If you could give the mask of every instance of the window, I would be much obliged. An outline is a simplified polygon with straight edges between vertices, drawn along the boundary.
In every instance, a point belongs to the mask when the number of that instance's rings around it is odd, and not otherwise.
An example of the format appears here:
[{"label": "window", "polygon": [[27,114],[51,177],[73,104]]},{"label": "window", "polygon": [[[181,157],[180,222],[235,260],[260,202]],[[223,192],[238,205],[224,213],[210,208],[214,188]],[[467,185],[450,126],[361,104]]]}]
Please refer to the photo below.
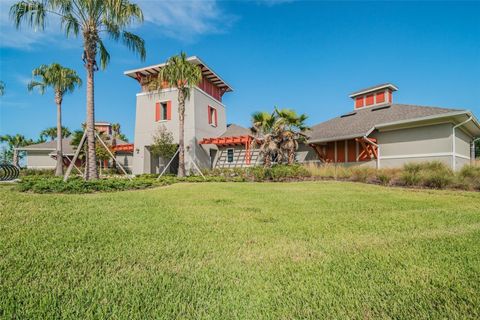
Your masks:
[{"label": "window", "polygon": [[166,102],[162,102],[161,105],[161,118],[162,120],[166,120],[168,116],[167,115],[167,104]]},{"label": "window", "polygon": [[217,114],[217,110],[214,108],[210,106],[208,106],[208,123],[213,126],[216,127],[217,125],[218,118]]},{"label": "window", "polygon": [[227,150],[227,161],[228,163],[232,163],[234,159],[234,149],[230,149],[232,148],[228,149]]},{"label": "window", "polygon": [[363,107],[364,105],[364,98],[362,95],[361,97],[357,97],[355,101],[355,106],[356,108]]},{"label": "window", "polygon": [[155,114],[155,121],[162,121],[171,120],[171,101],[166,101],[162,102],[158,102],[156,103]]}]

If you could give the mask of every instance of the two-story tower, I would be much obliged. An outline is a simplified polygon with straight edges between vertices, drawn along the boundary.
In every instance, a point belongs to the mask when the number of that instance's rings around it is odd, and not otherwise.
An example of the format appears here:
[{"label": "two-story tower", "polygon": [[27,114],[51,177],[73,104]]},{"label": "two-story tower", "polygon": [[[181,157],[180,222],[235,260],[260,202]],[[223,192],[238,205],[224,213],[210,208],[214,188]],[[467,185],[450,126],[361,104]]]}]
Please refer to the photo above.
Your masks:
[{"label": "two-story tower", "polygon": [[[140,91],[136,96],[136,113],[133,164],[132,173],[136,174],[161,172],[169,159],[159,159],[151,154],[149,147],[153,142],[153,137],[162,126],[173,134],[174,142],[178,143],[179,130],[178,93],[176,88],[165,87],[158,91],[148,91],[148,79],[158,76],[159,71],[166,65],[165,63],[143,68],[127,71],[124,74],[138,81],[140,85]],[[191,89],[191,94],[185,105],[185,162],[187,172],[195,169],[195,164],[201,168],[210,168],[214,152],[210,150],[213,146],[200,145],[199,142],[206,137],[219,136],[226,131],[226,109],[222,101],[223,95],[227,92],[231,92],[232,88],[198,57],[193,56],[186,59],[191,63],[197,65],[201,68],[203,76],[202,82],[197,86]]]}]

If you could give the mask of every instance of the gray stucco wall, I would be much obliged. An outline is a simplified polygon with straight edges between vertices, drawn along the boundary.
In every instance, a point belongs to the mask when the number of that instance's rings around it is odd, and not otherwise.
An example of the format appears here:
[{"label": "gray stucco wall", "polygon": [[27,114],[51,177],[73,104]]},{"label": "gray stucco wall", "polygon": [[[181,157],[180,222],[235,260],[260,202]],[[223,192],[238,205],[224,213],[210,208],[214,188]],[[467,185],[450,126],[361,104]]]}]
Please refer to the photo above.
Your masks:
[{"label": "gray stucco wall", "polygon": [[129,153],[116,153],[115,156],[116,162],[121,164],[124,168],[131,172],[133,163],[133,154]]},{"label": "gray stucco wall", "polygon": [[[375,132],[372,136],[377,138],[377,142],[380,146],[380,168],[400,167],[407,163],[422,162],[439,161],[452,168],[453,166],[453,123],[443,123],[417,127],[386,131]],[[461,130],[457,128],[456,135],[456,152],[460,155],[456,157],[456,169],[461,169],[462,166],[470,162],[469,148],[470,144],[470,138]]]},{"label": "gray stucco wall", "polygon": [[[173,135],[174,143],[178,143],[178,137],[179,131],[177,89],[166,89],[159,92],[143,93],[137,94],[136,109],[134,150],[132,171],[134,174],[151,173],[156,173],[161,166],[158,160],[151,156],[147,147],[153,143],[153,135],[163,126]],[[186,101],[185,110],[185,159],[187,172],[195,170],[192,160],[201,168],[210,168],[211,164],[209,152],[209,147],[199,145],[198,142],[205,137],[215,137],[221,135],[226,129],[226,121],[225,108],[223,104],[208,95],[198,88],[195,87],[191,92],[190,99]],[[162,101],[171,101],[171,120],[161,121],[155,122],[155,104]],[[208,123],[208,105],[217,109],[217,126],[215,127]]]},{"label": "gray stucco wall", "polygon": [[31,150],[33,151],[27,151],[26,154],[26,164],[27,168],[32,169],[54,169],[56,166],[56,160],[50,157],[49,153],[53,152],[53,150],[49,150],[35,151]]}]

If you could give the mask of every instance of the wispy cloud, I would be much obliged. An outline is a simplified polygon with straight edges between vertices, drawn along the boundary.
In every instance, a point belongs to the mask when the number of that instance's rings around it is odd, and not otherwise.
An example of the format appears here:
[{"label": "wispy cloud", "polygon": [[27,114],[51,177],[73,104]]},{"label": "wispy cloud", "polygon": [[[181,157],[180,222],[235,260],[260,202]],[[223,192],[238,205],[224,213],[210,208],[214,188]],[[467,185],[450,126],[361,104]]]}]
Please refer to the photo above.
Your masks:
[{"label": "wispy cloud", "polygon": [[[150,25],[155,27],[154,32],[161,35],[185,41],[192,41],[203,35],[226,32],[236,19],[235,15],[225,12],[221,7],[218,0],[161,1],[153,0],[136,0],[143,10],[146,26]],[[9,9],[17,0],[0,0],[0,47],[7,47],[27,50],[32,48],[37,45],[48,44],[52,42],[59,43],[69,43],[64,38],[64,32],[61,30],[59,20],[51,20],[45,31],[39,30],[35,31],[26,26],[17,31],[9,16]]]}]

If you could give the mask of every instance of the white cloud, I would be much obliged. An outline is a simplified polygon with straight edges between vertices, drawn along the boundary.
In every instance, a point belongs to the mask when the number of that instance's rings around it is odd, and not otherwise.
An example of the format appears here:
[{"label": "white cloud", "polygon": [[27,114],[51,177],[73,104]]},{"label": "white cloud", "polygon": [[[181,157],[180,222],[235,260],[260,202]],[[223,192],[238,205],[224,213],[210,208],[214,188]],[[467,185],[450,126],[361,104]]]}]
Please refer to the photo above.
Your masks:
[{"label": "white cloud", "polygon": [[227,31],[237,17],[222,10],[219,5],[219,1],[200,0],[180,1],[139,0],[138,2],[143,11],[146,23],[152,23],[158,27],[158,33],[181,40],[191,41],[201,35],[208,34],[222,33]]},{"label": "white cloud", "polygon": [[[144,13],[145,25],[152,25],[156,28],[152,30],[158,34],[185,41],[192,41],[202,35],[216,33],[222,33],[227,31],[228,29],[237,18],[233,15],[225,12],[220,7],[218,0],[158,1],[160,0],[132,0],[140,5]],[[22,26],[20,30],[16,30],[9,16],[10,6],[19,0],[0,0],[0,47],[6,47],[30,50],[37,45],[56,43],[54,44],[71,45],[71,41],[64,41],[65,33],[60,29],[59,21],[50,19],[50,22],[44,31],[39,30],[35,31],[27,26]]]}]

